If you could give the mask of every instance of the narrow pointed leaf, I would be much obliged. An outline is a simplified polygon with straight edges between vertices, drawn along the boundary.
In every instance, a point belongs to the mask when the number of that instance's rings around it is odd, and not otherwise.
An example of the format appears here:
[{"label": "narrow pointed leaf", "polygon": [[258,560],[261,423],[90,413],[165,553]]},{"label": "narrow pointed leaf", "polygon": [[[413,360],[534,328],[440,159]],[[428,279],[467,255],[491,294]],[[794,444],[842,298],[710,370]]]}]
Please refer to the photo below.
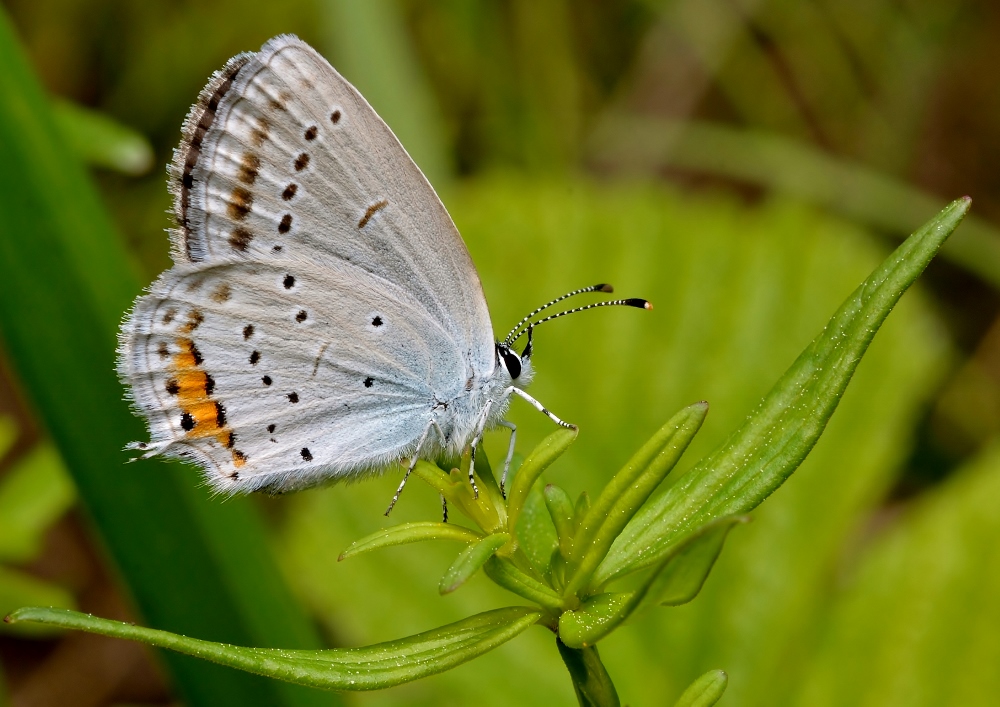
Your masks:
[{"label": "narrow pointed leaf", "polygon": [[722,446],[682,476],[672,486],[637,514],[619,537],[592,580],[598,585],[637,569],[655,564],[686,531],[717,517],[748,512],[770,495],[801,463],[818,440],[877,329],[907,288],[913,283],[965,215],[971,202],[966,197],[955,201],[896,249],[842,305],[817,338],[807,347],[743,424]]},{"label": "narrow pointed leaf", "polygon": [[469,529],[450,523],[428,522],[413,522],[382,529],[355,542],[341,553],[338,560],[343,560],[372,550],[427,540],[440,539],[471,543],[479,541],[484,536]]},{"label": "narrow pointed leaf", "polygon": [[635,591],[601,593],[587,598],[578,609],[564,612],[559,618],[559,636],[563,642],[572,647],[592,646],[616,628],[640,607],[656,603],[680,604],[691,600],[697,595],[721,550],[724,541],[733,525],[747,521],[747,517],[735,516],[713,521],[698,529],[669,550],[658,566]]},{"label": "narrow pointed leaf", "polygon": [[9,622],[32,621],[114,637],[138,641],[271,678],[313,687],[334,690],[370,690],[387,688],[447,670],[491,650],[524,631],[538,620],[541,614],[526,607],[512,607],[485,612],[439,628],[402,639],[360,648],[317,650],[292,650],[249,648],[211,642],[92,616],[74,611],[31,607],[18,610],[5,619]]},{"label": "narrow pointed leaf", "polygon": [[675,553],[671,554],[671,559],[658,574],[650,586],[642,604],[676,606],[689,602],[697,596],[722,550],[725,541],[730,531],[738,524],[749,522],[749,516],[730,516],[710,522],[678,546]]},{"label": "narrow pointed leaf", "polygon": [[577,526],[579,526],[580,522],[585,518],[592,505],[588,491],[582,491],[576,502],[575,509],[575,518],[577,522]]},{"label": "narrow pointed leaf", "polygon": [[511,539],[507,533],[497,533],[483,538],[476,543],[463,550],[445,573],[439,584],[439,590],[441,594],[447,594],[458,588],[474,574],[502,547]]},{"label": "narrow pointed leaf", "polygon": [[573,543],[574,551],[571,560],[572,576],[566,589],[567,596],[582,591],[622,530],[676,464],[701,426],[708,411],[708,403],[700,402],[679,411],[645,443],[607,485],[581,521]]},{"label": "narrow pointed leaf", "polygon": [[572,548],[575,525],[575,510],[571,498],[564,490],[550,483],[544,490],[545,503],[557,533],[560,550],[564,557],[569,557]]},{"label": "narrow pointed leaf", "polygon": [[675,703],[674,707],[711,707],[717,703],[724,693],[728,684],[728,676],[724,671],[715,669],[707,672],[694,681],[685,691]]},{"label": "narrow pointed leaf", "polygon": [[553,554],[558,549],[558,538],[545,505],[543,492],[536,485],[528,496],[519,517],[517,528],[510,528],[518,534],[519,546],[527,557],[531,565],[541,577],[548,574]]},{"label": "narrow pointed leaf", "polygon": [[484,567],[486,575],[497,584],[522,597],[534,602],[547,609],[555,611],[561,611],[563,607],[562,597],[545,584],[517,568],[510,560],[494,557],[488,559]]},{"label": "narrow pointed leaf", "polygon": [[535,447],[521,465],[511,484],[507,501],[508,527],[512,529],[516,527],[517,520],[528,494],[535,482],[548,466],[552,464],[575,440],[579,431],[575,429],[561,428],[544,439],[539,445]]}]

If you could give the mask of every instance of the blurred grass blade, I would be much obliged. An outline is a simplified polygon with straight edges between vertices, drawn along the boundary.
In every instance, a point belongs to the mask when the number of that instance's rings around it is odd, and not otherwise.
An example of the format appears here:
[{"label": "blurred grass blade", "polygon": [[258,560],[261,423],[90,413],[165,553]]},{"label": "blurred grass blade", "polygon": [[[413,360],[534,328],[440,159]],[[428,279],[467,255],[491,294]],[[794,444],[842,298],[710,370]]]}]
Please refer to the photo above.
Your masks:
[{"label": "blurred grass blade", "polygon": [[[609,117],[593,137],[592,146],[596,159],[619,163],[644,171],[659,170],[666,166],[716,174],[741,180],[832,209],[849,218],[895,234],[908,234],[941,208],[941,199],[862,164],[848,161],[824,152],[801,141],[761,130],[741,129],[705,122],[678,122],[626,116]],[[942,248],[941,255],[1000,289],[1000,229],[979,217],[971,216],[958,234]]]},{"label": "blurred grass blade", "polygon": [[[18,607],[30,604],[37,604],[65,609],[76,608],[76,602],[69,590],[56,584],[37,578],[22,571],[0,566],[0,614],[4,615]],[[37,624],[3,624],[0,628],[0,633],[10,633],[26,636],[48,636],[58,632],[54,627]]]},{"label": "blurred grass blade", "polygon": [[154,156],[152,147],[144,136],[99,112],[56,98],[52,106],[55,119],[68,144],[83,161],[93,166],[108,168],[128,175],[137,176],[146,173],[153,166]]},{"label": "blurred grass blade", "polygon": [[478,542],[483,536],[479,533],[452,523],[426,522],[412,522],[382,529],[355,542],[341,553],[337,560],[342,560],[377,549],[435,539],[452,540],[467,543]]},{"label": "blurred grass blade", "polygon": [[399,4],[394,0],[367,0],[361,3],[350,0],[321,0],[320,7],[324,10],[327,54],[338,69],[365,97],[390,127],[431,183],[440,190],[452,175],[444,123],[429,83],[420,71],[421,63],[407,31],[406,19]]},{"label": "blurred grass blade", "polygon": [[519,468],[510,486],[507,501],[508,527],[515,529],[520,512],[531,489],[538,478],[575,440],[578,434],[576,429],[560,428],[548,436],[531,451]]},{"label": "blurred grass blade", "polygon": [[819,438],[876,331],[904,292],[913,283],[968,211],[971,202],[965,197],[954,202],[897,248],[842,305],[821,333],[798,357],[740,429],[733,433],[720,448],[693,467],[634,517],[594,575],[595,587],[625,573],[656,563],[671,546],[691,529],[718,517],[749,512],[771,493],[797,468]]},{"label": "blurred grass blade", "polygon": [[458,588],[474,574],[502,547],[511,539],[507,533],[496,533],[483,538],[476,543],[463,550],[441,578],[439,585],[440,594],[447,594]]},{"label": "blurred grass blade", "polygon": [[484,566],[484,571],[489,578],[500,586],[547,609],[554,611],[560,611],[563,607],[563,599],[548,586],[520,570],[509,559],[492,556]]},{"label": "blurred grass blade", "polygon": [[489,651],[523,632],[540,618],[540,613],[526,607],[511,607],[484,612],[460,621],[402,639],[359,648],[316,650],[294,650],[247,648],[211,642],[65,610],[28,607],[17,611],[5,619],[11,622],[34,621],[119,638],[138,641],[271,678],[316,688],[349,691],[384,689],[447,670]]},{"label": "blurred grass blade", "polygon": [[674,707],[711,707],[717,703],[724,693],[728,684],[728,675],[723,671],[718,669],[709,671],[702,675],[689,686],[675,703]]},{"label": "blurred grass blade", "polygon": [[0,480],[0,560],[24,563],[34,559],[40,551],[43,535],[48,528],[72,506],[76,497],[75,491],[57,451],[49,442],[39,444],[13,466]]},{"label": "blurred grass blade", "polygon": [[565,591],[566,597],[575,594],[584,588],[618,536],[634,515],[673,468],[699,430],[708,412],[708,403],[700,402],[679,411],[644,444],[606,486],[581,522],[574,541],[574,553],[571,559],[572,574]]},{"label": "blurred grass blade", "polygon": [[[155,626],[239,644],[265,646],[319,647],[318,633],[291,596],[268,550],[269,543],[259,516],[247,499],[210,500],[190,467],[150,460],[125,467],[124,444],[146,437],[141,422],[129,412],[113,368],[118,323],[142,285],[85,172],[58,129],[48,100],[29,68],[4,11],[0,9],[0,211],[5,215],[0,245],[0,325],[7,354],[73,478],[86,511],[145,620]],[[180,700],[193,707],[329,704],[331,697],[172,654],[164,656]]]},{"label": "blurred grass blade", "polygon": [[668,551],[666,555],[638,588],[632,591],[602,593],[586,598],[578,609],[564,612],[559,619],[559,636],[564,643],[577,648],[595,644],[616,628],[633,613],[643,607],[658,603],[681,604],[693,599],[700,590],[721,550],[728,532],[735,524],[747,522],[746,516],[734,516],[710,522],[683,539]]}]

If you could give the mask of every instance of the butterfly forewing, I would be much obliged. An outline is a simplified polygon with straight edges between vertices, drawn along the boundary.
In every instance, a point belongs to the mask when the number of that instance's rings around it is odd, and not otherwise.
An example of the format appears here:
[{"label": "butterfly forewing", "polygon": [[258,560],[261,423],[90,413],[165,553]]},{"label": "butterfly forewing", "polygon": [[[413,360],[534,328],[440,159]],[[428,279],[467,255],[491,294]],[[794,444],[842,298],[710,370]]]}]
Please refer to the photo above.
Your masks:
[{"label": "butterfly forewing", "polygon": [[479,279],[465,245],[436,194],[386,125],[362,97],[318,53],[295,37],[276,37],[240,68],[218,103],[213,122],[201,141],[200,158],[191,170],[190,189],[184,188],[185,169],[175,165],[179,193],[188,195],[185,219],[193,227],[182,233],[183,251],[202,261],[235,255],[265,260],[276,252],[294,253],[320,265],[345,259],[393,282],[403,283],[431,314],[446,325],[473,353],[479,366],[489,367],[492,356],[491,323]]}]

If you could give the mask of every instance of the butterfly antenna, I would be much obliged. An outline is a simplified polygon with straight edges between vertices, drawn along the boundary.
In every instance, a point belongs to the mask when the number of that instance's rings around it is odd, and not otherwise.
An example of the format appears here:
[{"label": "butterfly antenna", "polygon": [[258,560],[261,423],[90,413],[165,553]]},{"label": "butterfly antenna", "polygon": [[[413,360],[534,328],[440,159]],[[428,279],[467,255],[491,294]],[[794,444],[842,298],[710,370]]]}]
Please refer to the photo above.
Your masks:
[{"label": "butterfly antenna", "polygon": [[560,312],[530,323],[529,325],[515,334],[508,337],[504,344],[510,346],[526,333],[542,323],[567,315],[592,309],[599,307],[612,306],[627,306],[649,310],[653,308],[652,304],[647,300],[639,298],[624,299],[599,302]]},{"label": "butterfly antenna", "polygon": [[505,338],[503,343],[508,346],[523,334],[523,332],[516,337],[512,339],[515,333],[526,323],[533,317],[548,308],[568,298],[581,294],[592,292],[601,292],[610,293],[614,291],[613,287],[609,284],[603,283],[575,290],[558,297],[547,303],[539,307],[524,317],[515,325]]}]

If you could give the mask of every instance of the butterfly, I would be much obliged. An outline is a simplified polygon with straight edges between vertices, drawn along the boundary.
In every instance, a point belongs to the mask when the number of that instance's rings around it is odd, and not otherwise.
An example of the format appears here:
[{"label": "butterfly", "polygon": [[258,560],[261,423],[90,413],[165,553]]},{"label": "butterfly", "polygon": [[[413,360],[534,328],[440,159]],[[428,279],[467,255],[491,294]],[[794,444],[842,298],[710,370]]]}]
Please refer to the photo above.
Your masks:
[{"label": "butterfly", "polygon": [[[603,301],[532,322],[537,313],[569,296],[612,289],[603,283],[563,295],[526,316],[502,342],[495,340],[482,284],[463,241],[438,196],[391,131],[359,93],[319,53],[293,35],[281,35],[268,41],[259,52],[239,54],[213,75],[187,117],[168,172],[176,225],[171,231],[173,265],[138,298],[119,331],[118,370],[136,409],[147,421],[151,441],[129,445],[149,456],[157,454],[195,461],[214,490],[226,494],[255,491],[284,492],[368,474],[408,458],[407,471],[396,497],[419,458],[456,457],[469,447],[473,455],[485,431],[501,426],[511,430],[504,479],[513,453],[516,427],[504,418],[513,395],[522,398],[561,426],[569,426],[523,390],[532,379],[532,331],[542,321],[596,306],[617,305],[651,308],[644,299]],[[519,354],[512,345],[526,334],[528,343]]]}]

